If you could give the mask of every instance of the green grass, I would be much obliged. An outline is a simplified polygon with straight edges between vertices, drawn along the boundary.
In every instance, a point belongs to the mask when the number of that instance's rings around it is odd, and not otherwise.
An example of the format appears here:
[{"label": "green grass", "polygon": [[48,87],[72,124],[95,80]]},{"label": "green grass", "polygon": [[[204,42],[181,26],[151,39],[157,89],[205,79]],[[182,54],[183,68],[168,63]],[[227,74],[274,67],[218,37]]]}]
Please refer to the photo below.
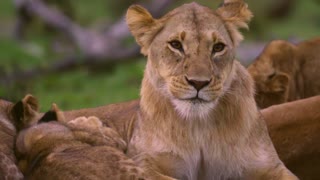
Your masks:
[{"label": "green grass", "polygon": [[[88,25],[92,23],[94,19],[94,21],[96,21],[100,19],[108,20],[108,17],[109,19],[111,14],[110,12],[110,8],[109,10],[105,0],[96,0],[90,1],[88,4],[88,0],[77,0],[75,9],[76,15],[76,19],[82,23],[80,24]],[[74,2],[73,5],[75,4]]]},{"label": "green grass", "polygon": [[2,38],[0,42],[0,47],[1,51],[0,56],[1,61],[0,62],[0,67],[4,67],[5,70],[12,72],[14,70],[10,68],[23,68],[27,69],[33,67],[34,65],[41,64],[42,60],[42,58],[38,56],[27,51],[23,46],[16,42],[11,39],[8,39]]},{"label": "green grass", "polygon": [[33,87],[30,92],[39,98],[40,104],[42,104],[42,110],[48,110],[52,102],[56,103],[63,109],[69,109],[89,107],[93,107],[101,105],[139,98],[139,88],[143,73],[144,61],[136,61],[138,62],[126,64],[121,66],[117,66],[112,74],[101,73],[97,74],[92,74],[86,69],[81,69],[66,73],[50,75],[49,77],[39,78],[33,82]]},{"label": "green grass", "polygon": [[14,7],[13,1],[3,0],[4,1],[0,1],[0,20],[5,20],[9,19],[11,20],[15,16]]}]

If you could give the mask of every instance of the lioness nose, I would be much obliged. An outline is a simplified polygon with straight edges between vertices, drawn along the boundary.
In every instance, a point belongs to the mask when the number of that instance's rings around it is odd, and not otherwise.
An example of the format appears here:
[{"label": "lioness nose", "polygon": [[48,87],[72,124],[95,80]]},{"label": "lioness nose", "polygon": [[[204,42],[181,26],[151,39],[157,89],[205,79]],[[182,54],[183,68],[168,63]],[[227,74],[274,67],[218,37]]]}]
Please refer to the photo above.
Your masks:
[{"label": "lioness nose", "polygon": [[207,81],[209,80],[201,81],[190,79],[189,80],[186,76],[186,79],[189,85],[190,84],[192,86],[198,91],[205,87],[206,86],[211,82],[211,80]]}]

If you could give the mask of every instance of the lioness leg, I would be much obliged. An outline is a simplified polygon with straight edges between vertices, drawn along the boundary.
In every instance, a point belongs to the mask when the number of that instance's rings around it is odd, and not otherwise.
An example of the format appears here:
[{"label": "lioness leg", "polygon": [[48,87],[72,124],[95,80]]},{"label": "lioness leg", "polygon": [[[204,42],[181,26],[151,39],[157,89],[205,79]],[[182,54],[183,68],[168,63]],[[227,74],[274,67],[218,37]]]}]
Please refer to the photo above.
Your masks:
[{"label": "lioness leg", "polygon": [[279,162],[276,166],[265,168],[259,169],[247,174],[245,179],[252,180],[250,179],[265,180],[298,180],[298,178],[285,167],[283,163]]},{"label": "lioness leg", "polygon": [[157,162],[157,157],[152,156],[146,153],[142,153],[133,157],[133,159],[137,165],[141,167],[145,170],[147,175],[150,177],[152,177],[158,180],[177,180],[174,178],[166,175],[164,174],[168,174],[164,169],[160,167],[159,162],[158,160]]}]

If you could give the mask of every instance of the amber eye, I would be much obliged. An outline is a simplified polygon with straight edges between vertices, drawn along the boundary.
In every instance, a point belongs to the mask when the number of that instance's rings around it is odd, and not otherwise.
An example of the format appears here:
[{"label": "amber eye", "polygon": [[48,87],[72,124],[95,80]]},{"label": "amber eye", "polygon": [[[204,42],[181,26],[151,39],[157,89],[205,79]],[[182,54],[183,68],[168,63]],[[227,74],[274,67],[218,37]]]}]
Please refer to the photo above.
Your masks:
[{"label": "amber eye", "polygon": [[212,52],[215,53],[223,51],[225,47],[225,44],[221,43],[216,43],[218,44],[214,44]]},{"label": "amber eye", "polygon": [[180,51],[183,51],[183,49],[182,45],[179,41],[175,40],[174,41],[170,41],[169,43],[171,47]]}]

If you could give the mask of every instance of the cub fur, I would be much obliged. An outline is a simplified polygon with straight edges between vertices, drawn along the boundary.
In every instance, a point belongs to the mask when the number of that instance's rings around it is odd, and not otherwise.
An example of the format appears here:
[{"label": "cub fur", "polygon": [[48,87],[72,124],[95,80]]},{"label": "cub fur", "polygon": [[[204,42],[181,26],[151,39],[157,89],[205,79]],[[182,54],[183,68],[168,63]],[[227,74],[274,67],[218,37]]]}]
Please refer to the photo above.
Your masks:
[{"label": "cub fur", "polygon": [[247,69],[255,81],[256,89],[256,94],[255,98],[259,107],[264,108],[273,105],[296,100],[306,98],[320,94],[320,74],[318,73],[320,68],[320,38],[304,41],[296,45],[286,41],[280,40],[276,40],[269,43],[258,57]]},{"label": "cub fur", "polygon": [[212,10],[194,3],[184,5],[175,9],[159,19],[154,19],[149,12],[140,6],[134,5],[128,9],[126,19],[128,25],[137,42],[141,47],[141,52],[148,57],[147,63],[142,84],[140,107],[128,148],[128,156],[133,158],[141,167],[148,167],[152,171],[179,179],[297,179],[284,165],[279,158],[270,139],[266,126],[255,104],[253,82],[245,68],[235,59],[235,49],[242,38],[238,28],[246,28],[248,23],[252,16],[245,3],[241,0],[226,1],[216,10]]}]

